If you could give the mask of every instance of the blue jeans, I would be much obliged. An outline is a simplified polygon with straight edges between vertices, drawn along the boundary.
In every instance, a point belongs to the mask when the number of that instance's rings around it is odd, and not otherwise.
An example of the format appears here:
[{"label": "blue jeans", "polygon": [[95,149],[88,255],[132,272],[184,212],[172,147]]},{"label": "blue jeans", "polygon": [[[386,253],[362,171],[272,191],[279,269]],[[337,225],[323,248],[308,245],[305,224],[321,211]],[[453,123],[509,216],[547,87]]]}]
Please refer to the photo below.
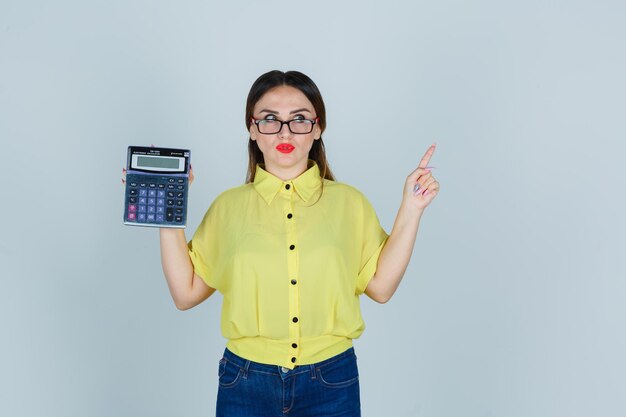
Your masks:
[{"label": "blue jeans", "polygon": [[292,370],[278,366],[262,364],[247,360],[226,349],[219,363],[219,385],[216,412],[217,417],[340,417],[360,417],[360,403],[359,380],[355,350],[351,348],[325,361],[314,364],[297,366]]}]

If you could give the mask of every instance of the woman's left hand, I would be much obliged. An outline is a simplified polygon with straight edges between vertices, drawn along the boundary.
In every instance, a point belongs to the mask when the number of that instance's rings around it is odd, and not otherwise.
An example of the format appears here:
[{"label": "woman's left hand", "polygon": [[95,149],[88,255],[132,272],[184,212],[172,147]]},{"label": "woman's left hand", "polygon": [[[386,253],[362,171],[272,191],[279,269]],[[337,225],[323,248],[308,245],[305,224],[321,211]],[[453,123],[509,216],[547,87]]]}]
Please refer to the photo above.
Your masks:
[{"label": "woman's left hand", "polygon": [[431,172],[432,167],[429,167],[428,165],[437,145],[431,145],[422,158],[417,169],[408,176],[406,181],[403,198],[403,202],[408,203],[409,206],[422,210],[428,206],[437,195],[439,191],[439,182],[433,176]]}]

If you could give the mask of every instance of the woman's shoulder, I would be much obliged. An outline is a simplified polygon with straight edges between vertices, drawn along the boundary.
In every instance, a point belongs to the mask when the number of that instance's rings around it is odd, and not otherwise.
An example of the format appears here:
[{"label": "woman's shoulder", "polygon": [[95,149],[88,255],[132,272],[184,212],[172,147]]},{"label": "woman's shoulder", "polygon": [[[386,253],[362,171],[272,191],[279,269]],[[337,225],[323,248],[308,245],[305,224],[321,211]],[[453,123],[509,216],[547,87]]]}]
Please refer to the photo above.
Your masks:
[{"label": "woman's shoulder", "polygon": [[243,199],[248,198],[251,192],[254,191],[252,183],[246,183],[248,184],[239,185],[221,192],[214,200],[213,205],[230,205],[234,203],[240,203]]},{"label": "woman's shoulder", "polygon": [[242,214],[241,210],[243,210],[248,206],[246,203],[248,194],[251,189],[251,184],[244,184],[246,185],[237,186],[223,191],[215,197],[208,207],[203,218],[207,221],[210,219],[218,219],[222,221],[243,215]]},{"label": "woman's shoulder", "polygon": [[339,198],[356,200],[369,201],[366,197],[360,190],[353,186],[346,183],[336,181],[328,180],[324,180],[324,192],[328,191],[331,197],[335,198]]}]

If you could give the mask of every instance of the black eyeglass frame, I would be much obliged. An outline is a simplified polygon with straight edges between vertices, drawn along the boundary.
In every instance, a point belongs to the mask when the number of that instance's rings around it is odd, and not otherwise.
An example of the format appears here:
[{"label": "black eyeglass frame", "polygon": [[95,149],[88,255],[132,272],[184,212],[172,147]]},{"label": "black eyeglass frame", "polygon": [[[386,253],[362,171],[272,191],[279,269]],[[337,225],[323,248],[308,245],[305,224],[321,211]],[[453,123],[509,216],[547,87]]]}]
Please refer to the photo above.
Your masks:
[{"label": "black eyeglass frame", "polygon": [[[278,134],[282,129],[283,125],[287,124],[289,131],[293,134],[308,134],[312,132],[315,124],[319,123],[319,117],[313,119],[293,119],[286,121],[282,121],[275,119],[259,119],[251,118],[253,124],[255,124],[259,133],[267,135]],[[281,124],[279,128],[276,132],[270,133],[266,133],[262,132],[259,128],[259,124],[265,121],[277,122]],[[311,130],[305,133],[298,132],[294,132],[291,127],[290,123],[296,121],[300,122],[305,121],[310,122]]]}]

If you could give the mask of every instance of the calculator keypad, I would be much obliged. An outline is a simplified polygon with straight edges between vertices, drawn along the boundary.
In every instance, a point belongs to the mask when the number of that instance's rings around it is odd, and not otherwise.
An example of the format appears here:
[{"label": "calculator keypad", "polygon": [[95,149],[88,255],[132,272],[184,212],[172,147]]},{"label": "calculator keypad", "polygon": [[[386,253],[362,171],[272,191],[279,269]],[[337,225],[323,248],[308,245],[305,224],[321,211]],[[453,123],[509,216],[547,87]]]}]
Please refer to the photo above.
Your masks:
[{"label": "calculator keypad", "polygon": [[179,227],[185,227],[187,200],[188,178],[174,178],[158,175],[153,176],[147,175],[128,174],[124,216],[127,223],[150,226]]}]

